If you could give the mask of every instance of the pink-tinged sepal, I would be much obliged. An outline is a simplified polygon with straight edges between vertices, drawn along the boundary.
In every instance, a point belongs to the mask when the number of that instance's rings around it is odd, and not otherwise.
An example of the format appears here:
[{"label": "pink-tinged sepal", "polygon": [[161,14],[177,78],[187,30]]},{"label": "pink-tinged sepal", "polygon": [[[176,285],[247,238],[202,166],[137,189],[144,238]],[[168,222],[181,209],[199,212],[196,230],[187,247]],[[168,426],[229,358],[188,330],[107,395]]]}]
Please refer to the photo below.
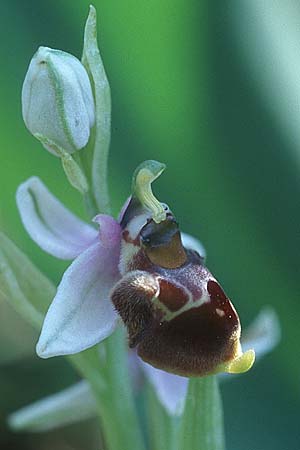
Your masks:
[{"label": "pink-tinged sepal", "polygon": [[16,197],[18,209],[24,226],[31,238],[46,252],[60,259],[72,259],[76,257],[96,242],[98,234],[96,229],[85,223],[70,211],[52,194],[38,177],[31,177],[19,186],[17,192]]},{"label": "pink-tinged sepal", "polygon": [[84,350],[94,345],[109,336],[114,330],[118,323],[118,317],[111,303],[109,294],[112,286],[118,281],[119,277],[117,266],[120,250],[120,226],[114,219],[106,215],[99,215],[94,219],[99,225],[99,235],[97,241],[75,259],[66,271],[58,287],[56,295],[46,315],[37,347],[37,354],[44,358],[60,355],[73,354]]}]

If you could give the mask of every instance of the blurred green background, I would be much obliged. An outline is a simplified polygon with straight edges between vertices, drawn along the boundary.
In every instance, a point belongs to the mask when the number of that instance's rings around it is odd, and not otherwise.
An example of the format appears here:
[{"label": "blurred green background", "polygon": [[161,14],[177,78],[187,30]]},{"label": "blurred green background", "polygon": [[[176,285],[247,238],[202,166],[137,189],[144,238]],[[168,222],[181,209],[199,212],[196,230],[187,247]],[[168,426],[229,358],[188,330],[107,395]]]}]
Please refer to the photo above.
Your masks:
[{"label": "blurred green background", "polygon": [[[154,187],[159,198],[171,206],[184,230],[200,238],[208,252],[208,266],[219,280],[239,311],[242,325],[246,326],[265,304],[272,305],[280,316],[283,339],[274,352],[266,357],[247,374],[222,385],[228,450],[291,450],[300,448],[299,414],[300,396],[299,314],[300,182],[300,6],[297,2],[228,0],[216,2],[193,0],[94,0],[99,19],[100,46],[112,89],[113,107],[113,122],[110,164],[110,178],[115,213],[129,193],[131,173],[140,161],[151,158],[165,162],[169,168]],[[20,93],[24,76],[31,57],[39,45],[62,49],[81,57],[84,23],[89,9],[86,0],[1,1],[0,30],[1,77],[0,90],[1,163],[0,168],[0,227],[57,283],[66,264],[44,254],[27,236],[21,225],[15,205],[15,191],[19,183],[32,175],[39,175],[53,192],[80,215],[85,214],[80,198],[65,180],[58,160],[43,149],[26,130],[21,117]],[[97,449],[97,436],[92,422],[40,435],[10,433],[4,421],[8,413],[44,395],[67,386],[78,377],[61,357],[43,361],[34,356],[35,333],[1,304],[0,329],[0,449],[40,450]]]}]

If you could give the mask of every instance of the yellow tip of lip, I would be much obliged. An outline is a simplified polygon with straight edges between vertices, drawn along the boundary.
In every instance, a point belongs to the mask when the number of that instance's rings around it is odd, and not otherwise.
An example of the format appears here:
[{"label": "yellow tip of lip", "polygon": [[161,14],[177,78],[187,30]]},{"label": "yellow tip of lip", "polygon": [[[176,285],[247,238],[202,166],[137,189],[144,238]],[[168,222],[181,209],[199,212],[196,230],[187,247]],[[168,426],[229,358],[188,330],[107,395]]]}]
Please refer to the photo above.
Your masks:
[{"label": "yellow tip of lip", "polygon": [[241,373],[247,372],[253,365],[255,360],[255,353],[253,349],[250,349],[240,356],[235,359],[229,363],[228,364],[225,370],[228,373],[236,374]]}]

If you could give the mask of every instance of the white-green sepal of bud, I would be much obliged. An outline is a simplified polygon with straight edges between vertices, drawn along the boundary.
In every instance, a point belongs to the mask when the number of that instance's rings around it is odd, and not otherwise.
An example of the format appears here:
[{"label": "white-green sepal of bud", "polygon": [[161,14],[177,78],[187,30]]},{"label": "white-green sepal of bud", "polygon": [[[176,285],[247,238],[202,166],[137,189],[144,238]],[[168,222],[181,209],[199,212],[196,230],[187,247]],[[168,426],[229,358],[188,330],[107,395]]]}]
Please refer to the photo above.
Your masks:
[{"label": "white-green sepal of bud", "polygon": [[152,192],[151,185],[154,180],[158,178],[165,169],[165,164],[159,162],[154,160],[147,160],[140,164],[135,171],[133,175],[132,186],[132,195],[138,198],[142,205],[150,210],[152,214],[152,218],[156,223],[160,223],[166,219],[166,210],[163,204],[156,199]]},{"label": "white-green sepal of bud", "polygon": [[[41,46],[31,60],[22,88],[22,112],[24,121],[30,132],[34,135],[39,134],[52,141],[67,152],[71,153],[86,146],[90,136],[90,130],[95,120],[95,108],[91,85],[85,68],[77,58],[65,52]],[[44,145],[46,149],[53,153],[57,154],[51,147]]]}]

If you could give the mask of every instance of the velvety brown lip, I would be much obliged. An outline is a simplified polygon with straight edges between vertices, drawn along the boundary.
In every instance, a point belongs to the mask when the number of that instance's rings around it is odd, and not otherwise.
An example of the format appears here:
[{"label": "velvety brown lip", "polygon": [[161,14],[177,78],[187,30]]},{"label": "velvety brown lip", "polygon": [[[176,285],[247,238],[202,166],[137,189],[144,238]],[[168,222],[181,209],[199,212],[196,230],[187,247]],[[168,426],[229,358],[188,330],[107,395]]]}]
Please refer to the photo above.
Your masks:
[{"label": "velvety brown lip", "polygon": [[159,323],[157,322],[153,323],[151,328],[146,332],[143,339],[138,346],[138,353],[143,359],[156,367],[160,367],[168,371],[188,376],[202,376],[212,371],[220,364],[234,358],[236,349],[237,340],[235,337],[239,328],[239,320],[229,303],[227,312],[231,312],[231,319],[225,320],[215,313],[215,306],[210,302],[197,307],[189,309],[168,322]]},{"label": "velvety brown lip", "polygon": [[112,292],[112,300],[127,328],[129,336],[129,345],[136,348],[140,357],[154,366],[176,374],[188,376],[204,376],[217,370],[218,366],[235,358],[239,348],[240,328],[239,319],[230,301],[218,283],[203,264],[203,260],[197,252],[183,248],[177,222],[170,214],[165,221],[157,223],[150,219],[133,241],[130,237],[127,229],[123,230],[124,251],[127,243],[138,246],[126,268],[127,273]]},{"label": "velvety brown lip", "polygon": [[183,307],[188,301],[189,297],[186,291],[181,287],[176,285],[170,281],[163,279],[159,279],[160,290],[160,294],[158,298],[159,302],[166,306],[169,311],[173,312],[177,311]]}]

